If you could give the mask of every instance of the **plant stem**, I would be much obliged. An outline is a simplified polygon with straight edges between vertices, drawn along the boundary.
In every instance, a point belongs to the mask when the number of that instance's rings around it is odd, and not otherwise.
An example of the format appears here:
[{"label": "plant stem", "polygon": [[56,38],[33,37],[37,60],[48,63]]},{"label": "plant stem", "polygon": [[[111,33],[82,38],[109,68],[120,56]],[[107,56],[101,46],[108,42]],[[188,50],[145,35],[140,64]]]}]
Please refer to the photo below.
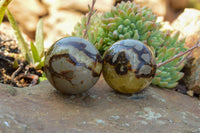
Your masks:
[{"label": "plant stem", "polygon": [[164,65],[182,56],[188,53],[190,53],[195,49],[199,47],[200,47],[200,38],[199,41],[195,44],[196,45],[186,51],[182,53],[182,52],[176,55],[172,58],[162,63],[157,64],[157,68],[159,68]]},{"label": "plant stem", "polygon": [[43,57],[44,53],[44,41],[43,26],[43,19],[40,19],[37,25],[35,37],[35,42],[37,50],[39,57]]},{"label": "plant stem", "polygon": [[12,26],[13,29],[17,40],[18,41],[18,45],[24,57],[28,63],[32,63],[33,62],[31,56],[31,54],[30,54],[27,42],[25,41],[22,35],[21,31],[20,31],[16,21],[14,17],[8,9],[6,9],[7,16],[11,26]]},{"label": "plant stem", "polygon": [[183,63],[181,62],[185,62],[184,61],[189,59],[189,57],[192,53],[192,51],[190,51],[178,64],[175,66],[179,66],[179,65]]},{"label": "plant stem", "polygon": [[97,10],[93,11],[94,9],[94,7],[96,0],[93,0],[92,3],[91,9],[89,5],[88,4],[89,10],[88,19],[86,25],[86,29],[84,33],[83,38],[85,38],[89,29],[90,21],[91,17],[96,11]]},{"label": "plant stem", "polygon": [[1,0],[3,1],[0,0],[0,25],[2,21],[4,16],[5,11],[7,8],[7,7],[12,0]]},{"label": "plant stem", "polygon": [[15,83],[14,79],[19,72],[23,69],[24,65],[22,62],[19,67],[17,68],[19,69],[17,69],[12,73],[11,78],[12,83]]}]

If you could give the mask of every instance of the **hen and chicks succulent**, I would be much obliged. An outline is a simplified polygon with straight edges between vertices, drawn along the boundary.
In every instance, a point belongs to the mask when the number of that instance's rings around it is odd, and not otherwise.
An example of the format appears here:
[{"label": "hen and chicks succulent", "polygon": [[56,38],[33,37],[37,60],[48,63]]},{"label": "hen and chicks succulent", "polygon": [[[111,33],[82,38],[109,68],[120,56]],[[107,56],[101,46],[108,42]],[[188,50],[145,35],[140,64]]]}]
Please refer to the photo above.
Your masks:
[{"label": "hen and chicks succulent", "polygon": [[[93,44],[94,44],[101,54],[102,55],[111,45],[117,41],[125,39],[131,39],[138,40],[142,42],[151,48],[155,55],[157,64],[165,61],[171,58],[182,51],[185,51],[184,44],[184,40],[178,40],[179,34],[178,32],[173,34],[172,35],[172,31],[163,31],[161,23],[157,22],[157,17],[152,11],[152,10],[146,7],[141,7],[133,2],[123,2],[112,8],[111,11],[104,13],[97,13],[92,16],[90,23],[90,29],[88,30],[87,39]],[[184,67],[184,62],[180,63],[183,57],[176,59],[169,63],[157,69],[156,74],[151,84],[157,85],[161,87],[171,88],[175,87],[178,83],[178,81],[182,78],[184,74],[180,70]],[[84,31],[86,28],[87,15],[82,17],[81,21],[75,26],[72,36],[83,37]]]}]

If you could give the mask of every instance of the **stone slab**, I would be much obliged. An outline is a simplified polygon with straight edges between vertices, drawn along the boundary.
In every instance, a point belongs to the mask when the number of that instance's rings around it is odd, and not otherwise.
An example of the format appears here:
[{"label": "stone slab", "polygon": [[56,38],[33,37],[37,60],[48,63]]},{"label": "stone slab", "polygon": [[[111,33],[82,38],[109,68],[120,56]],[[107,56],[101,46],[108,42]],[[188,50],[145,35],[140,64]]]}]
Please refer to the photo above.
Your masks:
[{"label": "stone slab", "polygon": [[170,90],[157,88],[152,86],[137,94],[131,95],[124,95],[114,92],[105,82],[101,77],[96,85],[86,93],[79,95],[64,95],[55,90],[49,83],[48,81],[44,81],[34,87],[22,88],[16,88],[6,85],[0,84],[0,133],[64,133],[68,132],[73,133],[122,133],[161,132],[180,133],[189,132],[200,133],[200,101],[196,98],[190,97]]}]

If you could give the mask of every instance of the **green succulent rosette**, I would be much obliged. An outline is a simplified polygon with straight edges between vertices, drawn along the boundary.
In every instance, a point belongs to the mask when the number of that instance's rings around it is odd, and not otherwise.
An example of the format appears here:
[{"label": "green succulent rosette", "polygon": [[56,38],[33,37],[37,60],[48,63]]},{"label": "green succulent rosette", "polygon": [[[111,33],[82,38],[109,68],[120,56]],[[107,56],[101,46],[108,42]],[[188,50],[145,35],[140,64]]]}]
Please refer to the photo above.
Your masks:
[{"label": "green succulent rosette", "polygon": [[[165,31],[161,30],[162,24],[156,21],[157,20],[157,16],[153,14],[152,10],[146,7],[141,7],[133,2],[122,2],[111,9],[111,11],[104,13],[97,13],[92,16],[90,22],[90,27],[87,33],[87,39],[93,44],[94,44],[101,54],[102,55],[111,45],[117,41],[125,39],[133,39],[138,40],[149,46],[153,51],[157,60],[157,64],[165,61],[173,57],[177,54],[181,52],[187,50],[184,47],[184,40],[178,40],[179,34],[178,32],[172,35],[171,31]],[[178,83],[178,81],[182,78],[184,74],[180,71],[183,67],[185,63],[184,62],[180,63],[182,58],[175,59],[175,60],[157,69],[155,77],[153,80],[152,84],[157,85],[161,87],[171,88],[175,87]],[[88,19],[88,15],[84,15],[81,20],[75,27],[72,36],[83,37],[86,27],[86,23]]]},{"label": "green succulent rosette", "polygon": [[[157,85],[161,87],[172,88],[176,87],[178,85],[178,81],[184,76],[184,72],[180,72],[184,66],[185,65],[185,61],[181,61],[184,57],[185,56],[178,58],[157,69],[156,74],[152,82],[152,84]],[[157,64],[164,62],[170,59],[181,52],[187,51],[186,50],[185,46],[184,48],[185,40],[178,40],[179,34],[179,32],[176,32],[172,34],[171,31],[163,31],[163,36],[164,42],[161,46],[160,49],[156,51],[156,56]]]},{"label": "green succulent rosette", "polygon": [[123,2],[112,8],[110,12],[107,12],[103,14],[102,19],[102,27],[104,31],[104,35],[103,37],[104,39],[102,47],[99,49],[100,53],[104,53],[105,50],[116,41],[124,39],[133,39],[142,41],[143,43],[153,47],[154,47],[156,51],[162,43],[163,41],[159,30],[161,26],[160,23],[156,23],[157,16],[153,14],[152,10],[146,7],[141,8],[141,7],[133,2]]}]

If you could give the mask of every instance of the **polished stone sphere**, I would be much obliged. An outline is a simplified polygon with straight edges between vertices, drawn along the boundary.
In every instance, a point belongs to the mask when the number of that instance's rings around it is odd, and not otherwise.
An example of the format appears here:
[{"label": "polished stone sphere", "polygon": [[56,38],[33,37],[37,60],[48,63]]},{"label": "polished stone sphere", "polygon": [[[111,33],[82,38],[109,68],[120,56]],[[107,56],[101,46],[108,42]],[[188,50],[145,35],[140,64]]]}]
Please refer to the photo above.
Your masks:
[{"label": "polished stone sphere", "polygon": [[135,93],[140,91],[147,87],[151,82],[156,72],[156,60],[150,48],[141,42],[136,40],[130,39],[126,39],[128,40],[122,40],[115,43],[105,52],[103,59],[103,70],[102,70],[105,81],[107,82],[110,87],[119,92],[124,93]]},{"label": "polished stone sphere", "polygon": [[52,45],[49,49],[46,55],[44,65],[44,71],[49,81],[55,88],[63,93],[70,94],[76,94],[84,92],[91,88],[97,81],[99,78],[101,73],[102,67],[102,60],[100,55],[98,51],[93,44],[82,38],[76,37],[66,37],[59,40]]}]

